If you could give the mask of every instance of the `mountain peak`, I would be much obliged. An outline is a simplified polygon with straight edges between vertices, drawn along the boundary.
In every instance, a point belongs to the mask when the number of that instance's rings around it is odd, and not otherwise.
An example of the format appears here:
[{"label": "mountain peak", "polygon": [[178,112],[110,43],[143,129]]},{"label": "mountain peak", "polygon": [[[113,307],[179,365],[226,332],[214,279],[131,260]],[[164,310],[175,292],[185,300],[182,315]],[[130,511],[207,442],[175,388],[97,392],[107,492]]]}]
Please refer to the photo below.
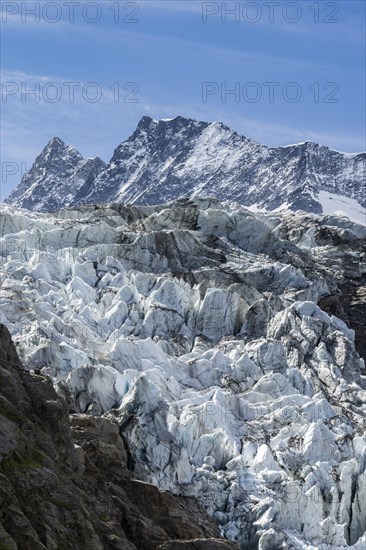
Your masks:
[{"label": "mountain peak", "polygon": [[[157,120],[149,116],[143,116],[140,120],[137,126],[137,130],[147,130],[156,127],[163,128],[167,127],[168,128],[180,126],[180,127],[199,126],[208,126],[210,123],[205,122],[190,118],[185,117],[181,115],[170,118],[164,118]],[[222,126],[224,126],[221,122]]]},{"label": "mountain peak", "polygon": [[64,141],[58,137],[56,136],[51,139],[46,146],[47,148],[56,147],[66,148],[67,147]]},{"label": "mountain peak", "polygon": [[77,150],[55,137],[49,142],[21,183],[6,202],[20,207],[43,211],[53,211],[64,207],[85,203],[125,202],[143,204],[159,204],[183,197],[211,196],[221,200],[235,201],[250,207],[272,210],[285,206],[292,210],[303,210],[319,214],[327,212],[338,202],[354,201],[353,208],[362,212],[366,204],[364,197],[364,157],[336,153],[325,146],[309,141],[284,147],[267,147],[241,135],[220,121],[204,122],[179,115],[173,118],[156,120],[149,116],[142,116],[133,134],[116,148],[108,166],[98,159],[84,159]]},{"label": "mountain peak", "polygon": [[154,119],[149,116],[146,115],[141,118],[137,126],[137,129],[146,129],[150,126],[153,121],[154,123]]},{"label": "mountain peak", "polygon": [[35,162],[35,166],[46,163],[48,165],[54,168],[56,164],[60,164],[70,163],[75,165],[80,162],[84,160],[83,157],[78,150],[74,147],[66,144],[62,139],[58,137],[53,137],[47,144],[44,148],[42,152],[37,158]]},{"label": "mountain peak", "polygon": [[197,123],[198,122],[194,119],[192,119],[179,115],[178,116],[171,118],[161,119],[159,122],[168,124],[173,123],[180,123],[186,125],[187,125],[193,122],[193,123]]},{"label": "mountain peak", "polygon": [[73,150],[73,148],[69,147],[63,140],[58,137],[53,137],[47,144],[44,148],[41,154],[39,155],[38,160],[41,156],[41,159],[55,158],[65,155],[68,149]]},{"label": "mountain peak", "polygon": [[160,126],[162,125],[166,126],[170,128],[205,128],[211,124],[207,122],[185,117],[180,115],[172,118],[167,118],[159,120],[158,122]]}]

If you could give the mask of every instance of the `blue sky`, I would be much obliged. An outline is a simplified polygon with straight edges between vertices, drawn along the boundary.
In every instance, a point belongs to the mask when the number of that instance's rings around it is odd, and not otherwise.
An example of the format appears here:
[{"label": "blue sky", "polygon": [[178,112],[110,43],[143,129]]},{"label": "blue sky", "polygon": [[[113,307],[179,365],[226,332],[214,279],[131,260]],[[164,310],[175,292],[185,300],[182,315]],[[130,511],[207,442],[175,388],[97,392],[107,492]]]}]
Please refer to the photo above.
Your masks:
[{"label": "blue sky", "polygon": [[[84,156],[100,156],[108,162],[116,146],[131,134],[141,116],[147,114],[155,118],[169,118],[179,115],[210,121],[221,120],[244,135],[271,146],[295,143],[309,139],[346,152],[365,150],[365,1],[341,0],[337,2],[305,0],[294,2],[281,1],[201,2],[194,0],[166,0],[78,2],[5,2],[1,3],[2,14],[1,53],[1,155],[2,165],[1,198],[5,198],[48,141],[55,135],[78,148]],[[33,89],[36,94],[26,94]]]}]

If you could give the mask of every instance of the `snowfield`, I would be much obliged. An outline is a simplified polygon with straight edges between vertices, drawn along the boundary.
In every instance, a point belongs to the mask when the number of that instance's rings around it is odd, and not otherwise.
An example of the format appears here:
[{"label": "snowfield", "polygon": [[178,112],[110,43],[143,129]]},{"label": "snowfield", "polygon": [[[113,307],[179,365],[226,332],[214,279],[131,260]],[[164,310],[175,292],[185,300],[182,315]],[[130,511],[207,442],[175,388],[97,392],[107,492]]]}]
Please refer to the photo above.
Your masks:
[{"label": "snowfield", "polygon": [[359,355],[354,331],[344,321],[317,306],[322,296],[337,295],[344,284],[365,288],[365,227],[335,215],[320,217],[308,213],[278,212],[271,213],[251,212],[238,204],[198,198],[181,200],[157,207],[112,205],[80,206],[50,215],[0,205],[1,259],[0,321],[9,328],[23,363],[52,377],[57,391],[69,401],[71,411],[116,417],[133,463],[139,457],[145,469],[134,469],[134,476],[175,494],[196,496],[221,527],[222,534],[243,549],[364,549],[366,544],[366,374],[364,361]]},{"label": "snowfield", "polygon": [[366,209],[361,206],[358,202],[351,198],[324,191],[320,191],[318,195],[318,199],[322,207],[323,214],[335,214],[347,217],[355,223],[366,225]]}]

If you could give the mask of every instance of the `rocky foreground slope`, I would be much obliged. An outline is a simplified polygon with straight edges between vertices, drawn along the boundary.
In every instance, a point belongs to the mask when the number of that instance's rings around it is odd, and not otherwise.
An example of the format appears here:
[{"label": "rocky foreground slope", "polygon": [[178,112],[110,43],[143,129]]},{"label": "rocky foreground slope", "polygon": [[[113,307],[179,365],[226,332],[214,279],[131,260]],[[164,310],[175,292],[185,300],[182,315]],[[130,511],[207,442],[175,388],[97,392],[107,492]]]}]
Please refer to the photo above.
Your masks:
[{"label": "rocky foreground slope", "polygon": [[[119,450],[134,479],[151,482],[174,495],[196,497],[219,527],[222,535],[242,549],[364,549],[366,542],[366,375],[364,357],[365,303],[366,299],[365,228],[346,219],[297,213],[254,214],[237,204],[207,199],[190,199],[156,207],[86,206],[62,211],[51,216],[1,206],[1,267],[0,321],[9,328],[23,363],[38,373],[51,376],[56,390],[79,420],[72,421],[74,438],[92,461],[100,440],[109,444],[119,436],[114,428],[103,435],[104,422],[115,422],[125,444]],[[87,525],[100,538],[112,528],[121,511],[113,512],[111,523],[97,507]],[[112,467],[112,482],[103,476],[111,468],[103,466],[101,475],[114,495],[127,468]],[[81,502],[68,514],[74,518],[85,512]],[[47,399],[53,412],[57,398],[53,395]],[[72,449],[63,461],[71,468]],[[41,376],[22,375],[27,380],[44,380]],[[32,406],[41,406],[36,393]],[[30,474],[33,483],[39,474]]]},{"label": "rocky foreground slope", "polygon": [[303,210],[320,214],[340,210],[366,225],[366,153],[344,154],[312,142],[308,142],[282,147],[267,147],[239,134],[220,122],[209,123],[180,117],[158,121],[146,116],[140,120],[134,133],[117,147],[108,165],[98,158],[84,159],[78,151],[57,138],[50,141],[17,187],[6,201],[15,206],[43,212],[53,212],[65,207],[89,203],[116,202],[153,205],[183,197],[208,195],[223,200],[234,200],[248,206],[273,210],[285,205],[292,210]]},{"label": "rocky foreground slope", "polygon": [[230,550],[234,545],[214,537],[220,535],[214,523],[192,498],[174,497],[149,484],[134,480],[128,467],[128,456],[116,422],[103,418],[77,414],[69,416],[66,402],[56,394],[51,381],[45,376],[24,371],[6,327],[0,325],[0,546],[2,550],[39,550],[43,549],[72,550],[151,550]]}]

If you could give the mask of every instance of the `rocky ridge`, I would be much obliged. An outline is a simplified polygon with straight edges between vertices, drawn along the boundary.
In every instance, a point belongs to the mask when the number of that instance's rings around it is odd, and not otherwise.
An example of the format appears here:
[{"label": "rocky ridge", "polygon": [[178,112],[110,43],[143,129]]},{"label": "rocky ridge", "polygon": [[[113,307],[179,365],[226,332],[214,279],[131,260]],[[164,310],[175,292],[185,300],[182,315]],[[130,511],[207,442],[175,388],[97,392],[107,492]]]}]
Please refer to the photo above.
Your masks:
[{"label": "rocky ridge", "polygon": [[99,159],[83,159],[76,150],[66,145],[58,137],[51,140],[19,185],[5,202],[15,206],[43,212],[53,212],[65,207],[88,203],[118,202],[136,204],[159,204],[182,197],[197,196],[213,196],[221,200],[233,200],[256,209],[272,210],[285,207],[293,211],[302,210],[319,214],[341,210],[366,225],[365,171],[366,153],[344,154],[310,141],[284,147],[267,147],[239,134],[220,122],[202,122],[179,116],[173,119],[156,121],[146,115],[140,121],[134,133],[117,147],[109,163],[105,164]]}]

